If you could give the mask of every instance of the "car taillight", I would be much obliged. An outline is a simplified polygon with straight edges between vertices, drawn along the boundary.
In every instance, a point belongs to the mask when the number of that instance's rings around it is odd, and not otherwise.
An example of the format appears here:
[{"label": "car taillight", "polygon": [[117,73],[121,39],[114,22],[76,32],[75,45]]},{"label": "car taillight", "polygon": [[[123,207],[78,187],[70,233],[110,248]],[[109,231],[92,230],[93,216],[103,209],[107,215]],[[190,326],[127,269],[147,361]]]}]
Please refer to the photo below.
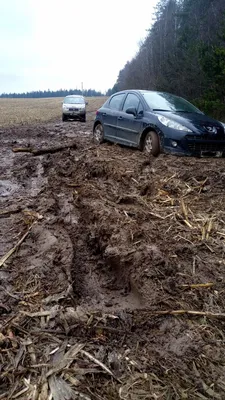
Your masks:
[{"label": "car taillight", "polygon": [[96,112],[96,115],[100,114],[99,113],[98,109]]}]

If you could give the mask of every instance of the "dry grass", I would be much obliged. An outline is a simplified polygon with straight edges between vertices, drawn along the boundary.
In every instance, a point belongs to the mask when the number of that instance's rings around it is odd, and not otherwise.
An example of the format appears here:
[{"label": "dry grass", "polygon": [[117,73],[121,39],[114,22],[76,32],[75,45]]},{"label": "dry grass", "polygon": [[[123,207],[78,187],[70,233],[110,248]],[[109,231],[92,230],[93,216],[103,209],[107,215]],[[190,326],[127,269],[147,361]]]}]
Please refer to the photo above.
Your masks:
[{"label": "dry grass", "polygon": [[[62,118],[61,117],[61,103],[64,98],[42,98],[38,99],[0,99],[0,127],[6,127],[23,124],[30,124],[42,122],[46,122]],[[102,105],[106,98],[104,97],[91,97],[87,99],[88,103],[87,110],[88,112],[92,112],[96,110]]]}]

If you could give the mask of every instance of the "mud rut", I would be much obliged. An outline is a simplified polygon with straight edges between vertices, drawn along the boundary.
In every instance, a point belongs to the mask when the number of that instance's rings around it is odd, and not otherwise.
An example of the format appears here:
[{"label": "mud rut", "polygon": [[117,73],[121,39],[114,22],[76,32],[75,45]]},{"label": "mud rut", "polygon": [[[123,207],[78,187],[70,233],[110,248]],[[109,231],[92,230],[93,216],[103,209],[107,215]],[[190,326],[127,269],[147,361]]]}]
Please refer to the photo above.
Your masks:
[{"label": "mud rut", "polygon": [[[94,399],[194,399],[225,399],[224,372],[224,277],[224,239],[225,235],[224,216],[225,169],[223,160],[200,160],[162,156],[156,160],[150,160],[138,151],[107,144],[97,147],[91,141],[91,115],[87,124],[72,122],[9,128],[0,131],[1,150],[0,187],[2,212],[1,217],[1,257],[15,245],[23,233],[36,221],[25,241],[0,270],[0,324],[2,335],[0,339],[1,359],[0,398],[10,398],[23,388],[21,377],[26,377],[31,367],[32,382],[38,382],[39,394],[43,388],[38,376],[43,375],[43,370],[32,370],[29,356],[18,359],[21,343],[31,338],[35,349],[35,365],[50,362],[52,349],[66,340],[71,344],[85,341],[90,352],[113,371],[114,379],[97,370],[89,374],[90,365],[81,358],[75,362],[87,372],[77,374],[77,399],[81,392]],[[35,157],[28,153],[12,153],[12,147],[43,147],[63,144],[76,141],[77,149]],[[159,315],[163,310],[198,310],[204,313],[221,314],[220,318]],[[41,311],[52,312],[49,320],[30,318],[30,314]],[[213,283],[207,288],[190,288],[191,284]],[[210,218],[213,222],[209,231]],[[27,395],[18,398],[32,398]]]}]

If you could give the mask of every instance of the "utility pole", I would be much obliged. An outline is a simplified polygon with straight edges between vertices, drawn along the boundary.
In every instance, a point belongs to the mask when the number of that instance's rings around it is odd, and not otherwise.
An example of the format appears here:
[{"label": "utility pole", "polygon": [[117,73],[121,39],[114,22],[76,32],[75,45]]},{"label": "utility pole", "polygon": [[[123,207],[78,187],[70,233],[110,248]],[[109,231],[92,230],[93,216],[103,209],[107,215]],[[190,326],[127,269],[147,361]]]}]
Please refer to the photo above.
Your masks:
[{"label": "utility pole", "polygon": [[82,94],[83,96],[83,82],[81,82],[81,86]]}]

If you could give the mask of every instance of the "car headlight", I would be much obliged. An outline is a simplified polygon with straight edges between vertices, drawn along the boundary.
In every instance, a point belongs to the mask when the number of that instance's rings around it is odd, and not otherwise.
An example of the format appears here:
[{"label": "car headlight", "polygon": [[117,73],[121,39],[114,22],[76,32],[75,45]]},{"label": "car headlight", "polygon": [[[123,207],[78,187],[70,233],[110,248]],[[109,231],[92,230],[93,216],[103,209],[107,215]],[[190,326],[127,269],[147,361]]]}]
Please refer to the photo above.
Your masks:
[{"label": "car headlight", "polygon": [[69,107],[67,105],[63,104],[63,109],[67,109]]},{"label": "car headlight", "polygon": [[225,132],[225,123],[224,123],[220,121],[220,122],[223,126]]},{"label": "car headlight", "polygon": [[159,121],[164,125],[170,128],[171,128],[182,131],[191,132],[193,132],[190,129],[177,122],[174,121],[164,116],[160,116],[162,115],[158,116]]}]

